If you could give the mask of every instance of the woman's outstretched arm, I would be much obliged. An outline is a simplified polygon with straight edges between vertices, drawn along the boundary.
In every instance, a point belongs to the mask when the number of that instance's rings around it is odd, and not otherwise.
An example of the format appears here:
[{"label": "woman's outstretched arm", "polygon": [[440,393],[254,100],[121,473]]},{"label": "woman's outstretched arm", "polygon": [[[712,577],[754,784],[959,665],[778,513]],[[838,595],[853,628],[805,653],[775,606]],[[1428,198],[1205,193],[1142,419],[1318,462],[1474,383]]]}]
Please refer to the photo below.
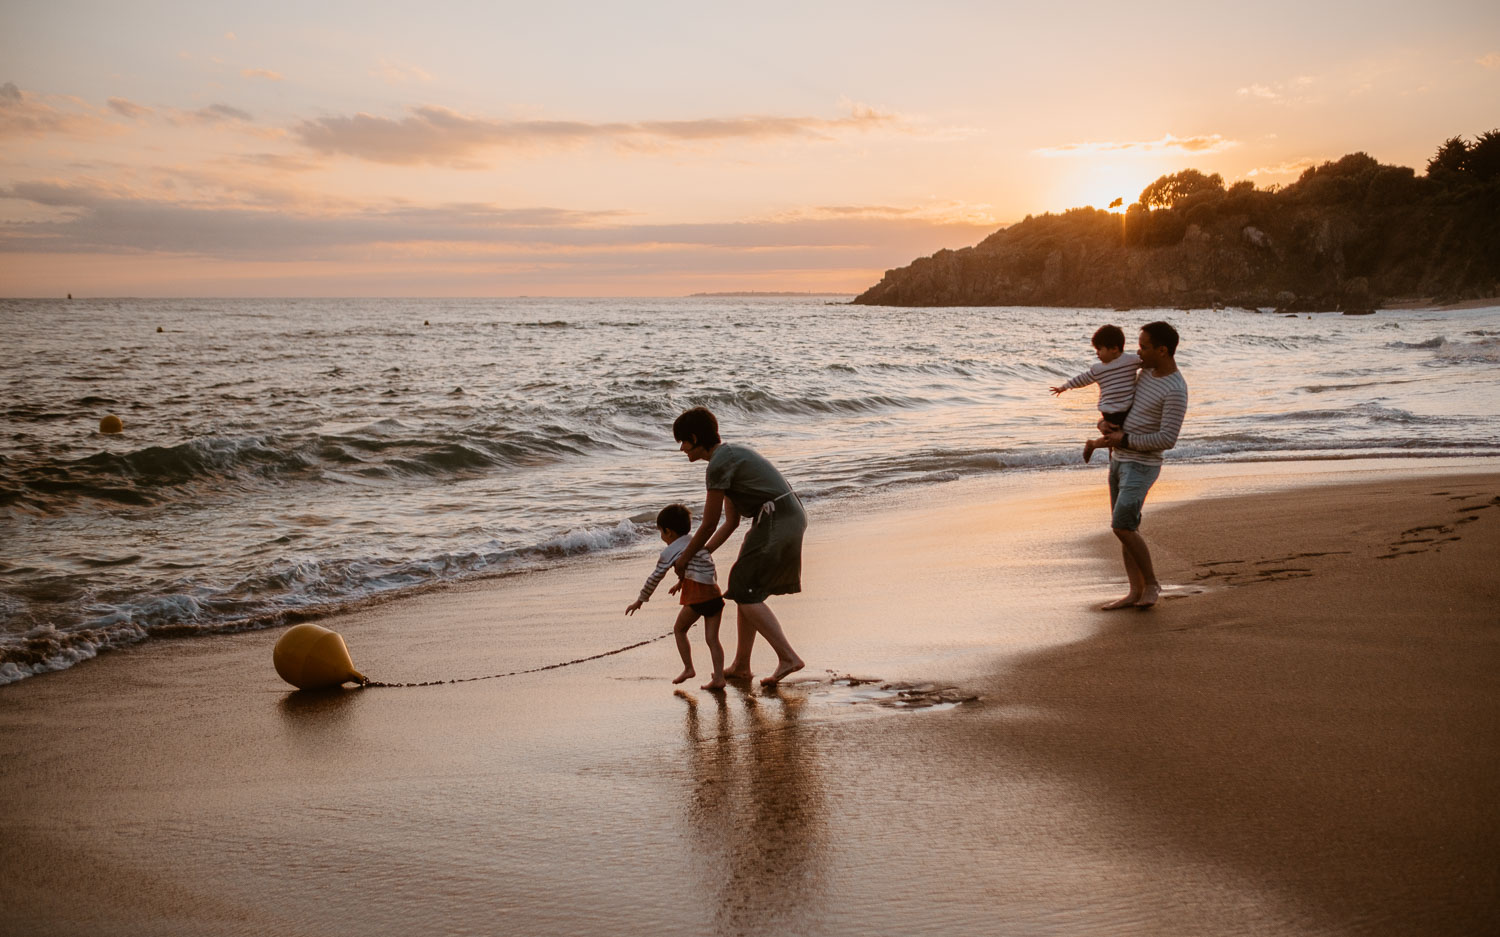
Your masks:
[{"label": "woman's outstretched arm", "polygon": [[674,565],[679,576],[684,574],[688,564],[694,554],[703,548],[713,534],[722,514],[725,497],[723,491],[711,489],[707,493],[700,525],[693,535],[688,545],[680,555]]}]

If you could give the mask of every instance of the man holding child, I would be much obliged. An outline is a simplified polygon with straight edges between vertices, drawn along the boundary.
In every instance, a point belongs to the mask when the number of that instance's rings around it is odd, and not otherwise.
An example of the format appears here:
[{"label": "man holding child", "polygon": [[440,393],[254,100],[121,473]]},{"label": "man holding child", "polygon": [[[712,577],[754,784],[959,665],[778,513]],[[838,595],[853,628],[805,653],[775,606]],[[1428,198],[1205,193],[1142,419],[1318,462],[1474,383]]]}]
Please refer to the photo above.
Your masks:
[{"label": "man holding child", "polygon": [[1129,583],[1128,595],[1101,606],[1105,610],[1152,607],[1160,598],[1160,589],[1147,544],[1138,531],[1144,499],[1161,471],[1164,451],[1175,446],[1187,410],[1187,385],[1174,360],[1179,338],[1176,330],[1167,322],[1155,321],[1143,326],[1138,339],[1141,368],[1136,379],[1134,400],[1122,426],[1116,429],[1101,419],[1099,428],[1111,449],[1109,480],[1113,532],[1121,543],[1123,560]]}]

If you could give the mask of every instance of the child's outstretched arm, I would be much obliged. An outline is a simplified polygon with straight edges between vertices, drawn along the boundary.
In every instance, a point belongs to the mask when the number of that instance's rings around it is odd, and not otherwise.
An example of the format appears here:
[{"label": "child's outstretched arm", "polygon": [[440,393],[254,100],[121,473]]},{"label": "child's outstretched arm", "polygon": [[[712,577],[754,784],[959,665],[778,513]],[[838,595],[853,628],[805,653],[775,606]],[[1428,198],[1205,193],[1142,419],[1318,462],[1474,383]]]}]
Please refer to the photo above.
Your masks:
[{"label": "child's outstretched arm", "polygon": [[670,562],[659,559],[656,566],[646,580],[637,601],[627,607],[626,614],[631,615],[649,600],[655,589],[672,566]]},{"label": "child's outstretched arm", "polygon": [[1069,389],[1079,388],[1095,382],[1098,378],[1096,369],[1100,367],[1096,365],[1088,370],[1071,378],[1060,386],[1053,386],[1049,388],[1053,395],[1059,395]]}]

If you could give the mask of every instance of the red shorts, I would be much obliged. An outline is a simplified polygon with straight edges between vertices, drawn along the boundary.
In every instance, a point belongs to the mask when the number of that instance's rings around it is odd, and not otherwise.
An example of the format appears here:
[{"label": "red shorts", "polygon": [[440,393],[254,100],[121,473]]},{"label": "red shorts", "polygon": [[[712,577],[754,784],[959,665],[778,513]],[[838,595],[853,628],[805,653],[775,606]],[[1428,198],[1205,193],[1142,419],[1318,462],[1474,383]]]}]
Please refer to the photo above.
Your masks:
[{"label": "red shorts", "polygon": [[720,597],[721,593],[716,584],[703,583],[689,579],[683,579],[679,596],[681,605],[694,605],[712,600]]}]

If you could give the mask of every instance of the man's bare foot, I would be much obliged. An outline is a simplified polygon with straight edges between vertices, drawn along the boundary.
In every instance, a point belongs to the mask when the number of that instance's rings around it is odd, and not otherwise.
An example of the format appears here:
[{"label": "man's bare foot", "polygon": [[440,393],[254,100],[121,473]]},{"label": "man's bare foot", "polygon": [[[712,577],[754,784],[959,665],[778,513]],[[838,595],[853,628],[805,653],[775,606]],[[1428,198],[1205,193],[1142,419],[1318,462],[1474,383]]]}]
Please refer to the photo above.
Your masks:
[{"label": "man's bare foot", "polygon": [[707,683],[702,685],[700,689],[711,691],[721,690],[726,687],[726,680],[722,677],[715,677]]},{"label": "man's bare foot", "polygon": [[1090,440],[1085,443],[1083,454],[1083,459],[1086,463],[1090,461],[1096,447],[1094,440]]},{"label": "man's bare foot", "polygon": [[750,680],[753,675],[748,666],[741,668],[730,667],[724,670],[724,677],[729,679]]},{"label": "man's bare foot", "polygon": [[695,669],[691,667],[687,667],[678,677],[672,680],[672,684],[680,684],[695,676]]},{"label": "man's bare foot", "polygon": [[1100,607],[1101,610],[1116,610],[1131,607],[1136,607],[1140,597],[1135,594],[1131,594],[1119,599],[1115,600],[1105,604]]},{"label": "man's bare foot", "polygon": [[787,661],[781,661],[771,675],[760,680],[762,686],[770,686],[778,684],[781,680],[792,673],[802,669],[805,665],[803,661],[797,658]]},{"label": "man's bare foot", "polygon": [[1136,607],[1143,609],[1149,608],[1155,605],[1158,601],[1160,597],[1160,585],[1152,584],[1144,587],[1141,597],[1134,603]]}]

